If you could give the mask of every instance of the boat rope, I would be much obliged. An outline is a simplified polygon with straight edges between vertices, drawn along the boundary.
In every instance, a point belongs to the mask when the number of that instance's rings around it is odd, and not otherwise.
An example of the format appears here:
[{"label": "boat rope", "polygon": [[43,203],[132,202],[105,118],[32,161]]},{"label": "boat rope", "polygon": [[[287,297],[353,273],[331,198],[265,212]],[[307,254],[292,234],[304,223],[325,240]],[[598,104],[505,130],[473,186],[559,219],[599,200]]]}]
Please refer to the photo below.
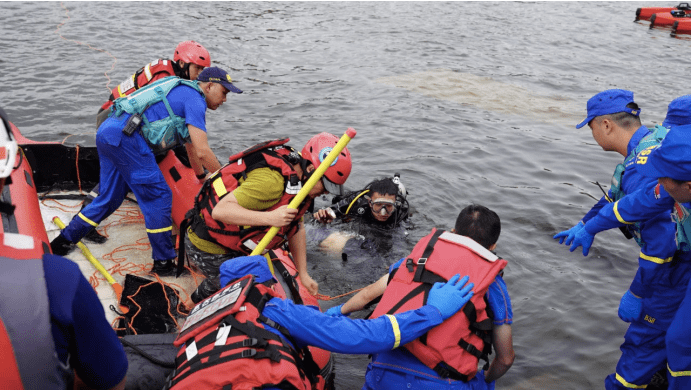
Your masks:
[{"label": "boat rope", "polygon": [[322,294],[317,293],[319,294],[313,295],[313,296],[319,300],[328,301],[337,299],[342,297],[347,296],[360,291],[360,290],[364,289],[364,287],[359,289],[353,290],[349,292],[335,296],[330,296]]},{"label": "boat rope", "polygon": [[81,46],[87,46],[89,49],[107,54],[109,56],[113,59],[113,62],[110,69],[103,73],[107,80],[106,88],[110,94],[111,91],[110,84],[111,80],[108,74],[109,72],[113,71],[117,62],[117,58],[112,54],[109,51],[91,46],[89,43],[85,43],[72,39],[68,39],[63,36],[60,30],[71,18],[68,9],[62,1],[60,4],[63,9],[64,9],[67,19],[58,25],[54,33],[58,35],[62,39],[66,41],[75,43]]}]

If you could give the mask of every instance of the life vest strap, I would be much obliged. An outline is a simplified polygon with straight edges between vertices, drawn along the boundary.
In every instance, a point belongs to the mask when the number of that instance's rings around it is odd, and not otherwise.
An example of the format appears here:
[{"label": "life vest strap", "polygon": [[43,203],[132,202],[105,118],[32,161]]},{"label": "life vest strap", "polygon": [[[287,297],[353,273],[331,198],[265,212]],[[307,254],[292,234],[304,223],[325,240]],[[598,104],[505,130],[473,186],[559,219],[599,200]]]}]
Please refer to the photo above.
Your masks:
[{"label": "life vest strap", "polygon": [[470,380],[469,376],[462,374],[453,368],[443,362],[439,362],[433,369],[440,377],[446,379],[450,378],[450,379],[462,381],[466,383]]},{"label": "life vest strap", "polygon": [[434,250],[434,246],[439,238],[445,231],[439,228],[433,235],[430,239],[425,248],[421,257],[416,261],[417,267],[415,275],[413,279],[414,282],[421,282],[421,279],[427,260],[432,254]]}]

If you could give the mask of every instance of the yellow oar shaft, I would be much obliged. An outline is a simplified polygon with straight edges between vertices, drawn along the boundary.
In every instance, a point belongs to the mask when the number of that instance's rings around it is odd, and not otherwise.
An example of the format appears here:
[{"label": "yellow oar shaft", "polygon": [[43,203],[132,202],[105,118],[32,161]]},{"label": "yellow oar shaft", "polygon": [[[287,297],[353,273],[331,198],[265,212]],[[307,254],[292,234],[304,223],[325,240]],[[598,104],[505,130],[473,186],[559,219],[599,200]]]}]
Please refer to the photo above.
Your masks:
[{"label": "yellow oar shaft", "polygon": [[[336,159],[341,152],[356,134],[356,130],[349,128],[343,135],[324,160],[320,164],[302,188],[289,204],[287,207],[290,208],[297,209],[298,207],[316,184],[322,177],[326,171]],[[251,255],[257,255],[261,254],[269,243],[279,231],[279,227],[272,227],[258,244],[256,248],[252,251]]]},{"label": "yellow oar shaft", "polygon": [[[111,285],[116,284],[115,280],[90,252],[88,248],[80,241],[76,244],[81,250],[84,255],[87,259],[106,279]],[[57,216],[53,218],[53,221],[62,231],[65,227],[64,223]]]}]

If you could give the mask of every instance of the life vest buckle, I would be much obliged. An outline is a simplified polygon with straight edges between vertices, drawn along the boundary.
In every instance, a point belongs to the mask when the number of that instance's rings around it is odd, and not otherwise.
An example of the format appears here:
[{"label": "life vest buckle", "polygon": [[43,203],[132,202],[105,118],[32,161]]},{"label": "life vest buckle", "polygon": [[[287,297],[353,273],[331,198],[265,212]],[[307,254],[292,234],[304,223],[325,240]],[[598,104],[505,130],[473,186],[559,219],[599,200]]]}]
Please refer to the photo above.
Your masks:
[{"label": "life vest buckle", "polygon": [[241,356],[242,358],[246,358],[251,357],[256,355],[257,353],[256,349],[248,349],[243,351],[242,350]]},{"label": "life vest buckle", "polygon": [[254,346],[258,344],[258,340],[255,338],[250,338],[243,340],[243,347],[249,347]]},{"label": "life vest buckle", "polygon": [[427,257],[422,257],[418,259],[416,264],[419,265],[425,265],[428,259]]}]

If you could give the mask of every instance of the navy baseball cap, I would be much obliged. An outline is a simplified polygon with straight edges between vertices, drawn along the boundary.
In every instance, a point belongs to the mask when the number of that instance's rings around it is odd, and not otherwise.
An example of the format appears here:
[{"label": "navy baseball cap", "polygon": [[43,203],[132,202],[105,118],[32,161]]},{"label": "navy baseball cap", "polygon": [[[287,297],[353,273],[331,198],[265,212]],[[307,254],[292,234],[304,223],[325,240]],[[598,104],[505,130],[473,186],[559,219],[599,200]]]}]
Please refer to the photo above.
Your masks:
[{"label": "navy baseball cap", "polygon": [[230,259],[222,263],[220,267],[220,283],[222,287],[233,281],[241,278],[249,274],[254,274],[256,283],[262,283],[266,281],[271,280],[273,276],[265,257],[260,255],[253,256],[244,256]]},{"label": "navy baseball cap", "polygon": [[599,93],[589,99],[587,103],[587,118],[577,125],[576,128],[579,129],[586,125],[597,116],[607,115],[622,112],[626,112],[636,116],[640,116],[640,109],[636,109],[636,110],[626,107],[629,103],[634,103],[633,96],[633,92],[627,90],[617,89],[611,89]]},{"label": "navy baseball cap", "polygon": [[662,124],[665,127],[671,128],[677,126],[686,125],[691,124],[691,95],[684,95],[673,100],[669,105],[666,117]]},{"label": "navy baseball cap", "polygon": [[[656,178],[667,177],[677,180],[684,181],[691,181],[691,125],[682,125],[670,130],[660,146],[654,146],[640,152],[639,156],[636,160],[636,170],[643,176]],[[650,150],[649,154],[645,153]]]},{"label": "navy baseball cap", "polygon": [[217,67],[207,67],[199,74],[196,81],[205,82],[211,82],[218,83],[222,85],[230,91],[239,94],[244,92],[232,84],[232,80],[228,73],[222,69]]}]

